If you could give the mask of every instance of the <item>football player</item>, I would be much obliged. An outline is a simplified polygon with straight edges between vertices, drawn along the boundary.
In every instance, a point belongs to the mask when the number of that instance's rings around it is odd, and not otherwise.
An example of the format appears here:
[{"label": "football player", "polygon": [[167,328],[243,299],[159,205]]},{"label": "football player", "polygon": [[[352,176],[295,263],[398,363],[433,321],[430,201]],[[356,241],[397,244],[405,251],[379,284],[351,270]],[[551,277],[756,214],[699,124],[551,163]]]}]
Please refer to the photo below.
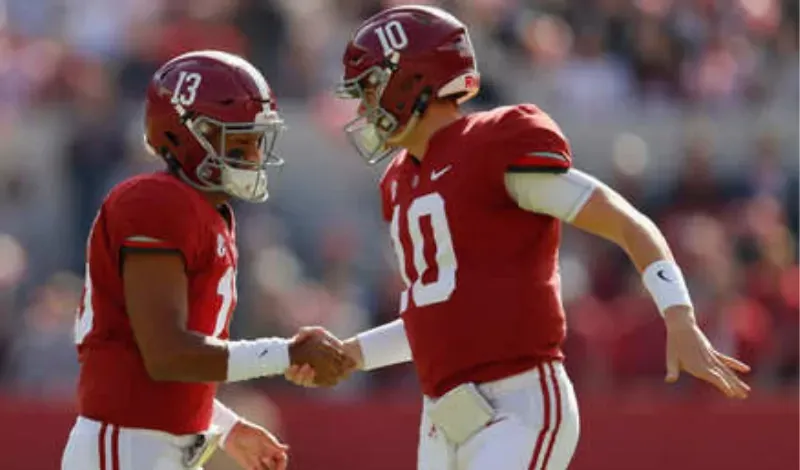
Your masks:
[{"label": "football player", "polygon": [[78,415],[62,458],[62,470],[174,470],[200,467],[219,444],[245,469],[285,469],[288,448],[266,430],[242,418],[215,400],[217,384],[280,374],[292,363],[310,368],[325,381],[351,366],[339,343],[321,330],[305,330],[291,339],[274,338],[234,341],[229,339],[229,322],[237,302],[236,279],[238,258],[231,198],[261,203],[267,199],[267,167],[283,162],[274,152],[275,141],[283,126],[270,87],[261,73],[241,57],[217,51],[194,51],[170,60],[155,73],[147,91],[145,114],[145,139],[148,149],[166,162],[166,171],[132,177],[114,187],[105,199],[94,222],[87,245],[85,287],[74,330],[81,366],[78,390]]},{"label": "football player", "polygon": [[[344,343],[362,370],[370,370],[414,359],[424,398],[418,454],[418,469],[486,470],[566,469],[580,436],[578,409],[572,384],[562,364],[565,321],[561,299],[558,254],[562,221],[613,242],[626,251],[665,320],[667,335],[667,382],[674,382],[682,370],[711,383],[730,398],[746,398],[750,389],[736,374],[749,370],[746,365],[715,350],[697,326],[687,286],[658,227],[611,188],[573,166],[571,148],[557,123],[533,104],[500,107],[490,111],[464,114],[459,106],[479,92],[479,78],[473,48],[465,25],[444,10],[425,6],[404,6],[385,10],[362,23],[348,43],[343,58],[344,76],[339,95],[360,101],[359,114],[345,129],[362,158],[371,165],[392,156],[380,183],[383,210],[406,287],[400,298],[400,319],[353,337]],[[286,377],[301,385],[314,385],[313,372],[290,368]]]}]

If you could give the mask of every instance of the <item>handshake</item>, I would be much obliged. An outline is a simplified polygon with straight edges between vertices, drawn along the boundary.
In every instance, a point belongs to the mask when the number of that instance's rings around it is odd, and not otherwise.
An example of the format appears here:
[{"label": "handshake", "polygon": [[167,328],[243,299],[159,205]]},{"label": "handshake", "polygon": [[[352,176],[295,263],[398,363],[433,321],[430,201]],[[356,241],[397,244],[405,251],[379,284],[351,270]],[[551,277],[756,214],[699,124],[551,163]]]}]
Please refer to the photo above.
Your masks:
[{"label": "handshake", "polygon": [[354,338],[350,339],[343,342],[321,327],[303,327],[290,341],[289,349],[290,365],[284,375],[287,380],[297,385],[308,387],[332,387],[349,377],[352,372],[363,367],[363,357],[359,342]]}]

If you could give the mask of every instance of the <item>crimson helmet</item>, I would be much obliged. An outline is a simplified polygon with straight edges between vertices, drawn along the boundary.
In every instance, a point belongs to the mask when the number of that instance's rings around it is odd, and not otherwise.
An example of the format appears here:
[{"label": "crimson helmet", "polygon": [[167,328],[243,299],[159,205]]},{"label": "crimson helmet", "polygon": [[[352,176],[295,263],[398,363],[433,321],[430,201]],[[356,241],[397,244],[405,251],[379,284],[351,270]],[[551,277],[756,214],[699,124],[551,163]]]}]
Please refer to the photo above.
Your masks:
[{"label": "crimson helmet", "polygon": [[[145,142],[150,151],[165,159],[169,167],[186,183],[202,191],[224,192],[232,196],[252,202],[261,202],[267,199],[267,167],[284,163],[273,151],[278,135],[284,127],[269,86],[261,73],[251,64],[242,58],[228,53],[210,50],[189,52],[174,58],[162,66],[154,75],[147,90],[145,113]],[[258,145],[258,159],[252,162],[240,149],[226,149],[226,143],[238,136],[251,137]]]},{"label": "crimson helmet", "polygon": [[361,99],[360,115],[345,126],[345,132],[362,157],[371,165],[392,153],[394,149],[386,143],[389,138],[409,131],[426,110],[431,98],[451,98],[461,103],[475,96],[479,88],[479,78],[474,51],[465,25],[449,13],[435,7],[412,5],[392,8],[378,13],[361,24],[347,45],[343,58],[344,75],[336,94],[343,99]]}]

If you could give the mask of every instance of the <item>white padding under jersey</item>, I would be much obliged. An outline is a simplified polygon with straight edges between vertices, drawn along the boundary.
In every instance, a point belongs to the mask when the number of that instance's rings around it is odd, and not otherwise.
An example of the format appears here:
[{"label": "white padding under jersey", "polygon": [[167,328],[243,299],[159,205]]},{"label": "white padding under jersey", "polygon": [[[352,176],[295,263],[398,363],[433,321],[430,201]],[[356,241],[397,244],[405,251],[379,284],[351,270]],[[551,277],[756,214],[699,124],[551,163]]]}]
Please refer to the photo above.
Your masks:
[{"label": "white padding under jersey", "polygon": [[508,172],[505,176],[505,184],[509,194],[521,208],[534,212],[546,214],[567,222],[571,222],[584,206],[596,187],[603,185],[600,181],[585,173],[575,169],[571,169],[564,173],[540,173]]}]

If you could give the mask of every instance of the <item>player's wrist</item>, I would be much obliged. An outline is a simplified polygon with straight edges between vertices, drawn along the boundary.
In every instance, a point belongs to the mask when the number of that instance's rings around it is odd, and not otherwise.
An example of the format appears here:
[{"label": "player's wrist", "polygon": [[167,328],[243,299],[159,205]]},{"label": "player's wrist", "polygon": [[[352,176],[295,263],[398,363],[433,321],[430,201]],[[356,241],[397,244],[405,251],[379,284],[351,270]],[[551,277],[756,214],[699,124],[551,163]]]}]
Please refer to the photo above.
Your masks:
[{"label": "player's wrist", "polygon": [[692,316],[693,306],[686,282],[680,269],[674,261],[666,260],[659,260],[650,264],[642,273],[642,279],[644,284],[654,301],[662,317],[670,322],[684,319],[688,316]]},{"label": "player's wrist", "polygon": [[668,329],[671,330],[685,330],[692,329],[697,326],[693,308],[682,305],[668,307],[664,312],[664,319]]},{"label": "player's wrist", "polygon": [[289,366],[290,362],[289,355],[289,341],[282,338],[263,338],[255,340],[232,341],[228,343],[228,365],[226,381],[230,382],[246,380],[260,377],[283,374]]}]

